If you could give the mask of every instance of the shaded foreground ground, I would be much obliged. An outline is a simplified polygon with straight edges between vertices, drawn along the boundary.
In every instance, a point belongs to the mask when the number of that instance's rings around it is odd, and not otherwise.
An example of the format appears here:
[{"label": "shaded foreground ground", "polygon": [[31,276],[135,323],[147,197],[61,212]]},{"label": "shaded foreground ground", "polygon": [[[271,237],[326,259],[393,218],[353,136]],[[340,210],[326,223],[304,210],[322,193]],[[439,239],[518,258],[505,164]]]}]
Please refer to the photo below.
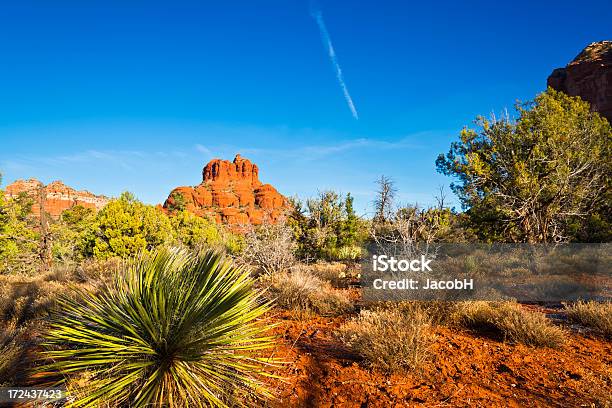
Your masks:
[{"label": "shaded foreground ground", "polygon": [[453,406],[512,407],[535,406],[569,407],[612,406],[612,343],[594,335],[571,330],[565,347],[561,350],[507,344],[501,339],[473,333],[465,330],[440,327],[434,328],[433,356],[421,372],[399,375],[387,375],[362,367],[359,357],[354,355],[333,338],[333,333],[347,317],[333,318],[315,317],[305,320],[295,320],[287,313],[277,316],[281,323],[276,330],[282,341],[275,354],[289,363],[280,373],[288,379],[284,384],[277,384],[279,399],[270,405],[277,407],[295,406],[314,407],[356,407]]},{"label": "shaded foreground ground", "polygon": [[[274,330],[278,338],[278,346],[274,351],[274,356],[286,362],[276,373],[285,380],[271,380],[278,397],[267,405],[274,407],[406,407],[410,406],[447,407],[463,406],[498,407],[550,406],[555,407],[612,407],[612,342],[580,326],[570,326],[564,318],[562,309],[522,305],[544,314],[567,331],[567,341],[563,349],[536,348],[519,344],[510,344],[498,335],[440,326],[433,329],[433,343],[430,349],[431,357],[422,370],[404,374],[387,375],[364,366],[364,362],[350,350],[346,349],[332,334],[354,314],[332,317],[311,316],[298,318],[291,312],[275,310],[272,320],[279,324]],[[16,370],[13,385],[35,385],[37,381],[27,369],[37,360],[42,326],[28,326],[26,317],[37,316],[44,320],[50,299],[67,285],[63,282],[38,280],[34,282],[6,278],[4,287],[8,309],[21,305],[23,310],[16,324],[29,329],[17,338],[22,347],[11,357],[5,350],[0,357],[0,369],[6,361]],[[350,297],[358,303],[358,290],[349,289]]]}]

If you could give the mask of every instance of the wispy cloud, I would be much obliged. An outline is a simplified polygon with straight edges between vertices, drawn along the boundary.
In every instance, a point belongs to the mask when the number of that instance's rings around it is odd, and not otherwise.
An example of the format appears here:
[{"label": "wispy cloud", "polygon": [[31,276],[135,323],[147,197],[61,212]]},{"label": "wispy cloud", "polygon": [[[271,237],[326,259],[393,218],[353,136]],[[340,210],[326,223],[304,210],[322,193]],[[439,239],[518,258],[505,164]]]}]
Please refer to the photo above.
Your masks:
[{"label": "wispy cloud", "polygon": [[0,161],[0,168],[7,170],[15,170],[21,173],[28,171],[34,171],[43,168],[71,168],[81,166],[90,167],[111,166],[115,166],[127,171],[138,171],[138,167],[136,164],[145,161],[152,161],[171,156],[184,157],[185,153],[178,151],[168,153],[159,151],[157,152],[151,152],[132,150],[99,150],[89,149],[68,154],[49,156],[38,156],[40,155],[28,156],[23,155],[13,157]]},{"label": "wispy cloud", "polygon": [[343,76],[342,70],[338,62],[335,50],[332,43],[331,38],[324,22],[321,10],[313,4],[311,7],[311,15],[316,22],[318,26],[323,43],[327,50],[331,62],[335,70],[337,79],[343,93],[344,97],[353,117],[359,120],[359,116]]},{"label": "wispy cloud", "polygon": [[332,155],[348,151],[363,149],[378,150],[393,149],[414,148],[418,146],[413,142],[413,138],[409,137],[394,141],[388,141],[376,140],[368,138],[362,138],[345,140],[334,144],[301,146],[303,147],[291,150],[291,152],[309,160],[316,160],[326,156]]},{"label": "wispy cloud", "polygon": [[[439,132],[431,131],[411,134],[396,140],[381,140],[364,137],[351,139],[345,139],[334,143],[324,144],[311,144],[298,146],[292,145],[285,148],[262,148],[243,146],[225,146],[215,149],[215,151],[232,152],[238,152],[248,155],[260,155],[269,158],[289,159],[304,162],[319,160],[326,157],[347,152],[360,150],[379,151],[387,150],[420,149],[424,147],[420,141]],[[307,140],[308,138],[298,133],[287,137],[299,140]]]},{"label": "wispy cloud", "polygon": [[195,148],[196,148],[197,151],[203,154],[208,157],[212,157],[213,155],[212,151],[208,148],[205,146],[201,144],[196,144]]},{"label": "wispy cloud", "polygon": [[64,143],[62,149],[38,150],[16,153],[0,149],[0,170],[5,185],[19,178],[36,177],[46,183],[60,179],[72,187],[110,196],[116,196],[127,189],[149,204],[162,202],[171,189],[179,185],[197,185],[200,181],[199,172],[213,156],[231,160],[237,152],[252,160],[262,168],[263,178],[288,195],[312,196],[319,189],[330,188],[353,193],[356,197],[356,209],[369,207],[373,180],[379,173],[398,177],[398,189],[411,192],[412,196],[401,200],[426,202],[418,193],[425,194],[430,190],[420,182],[430,176],[421,177],[419,161],[401,161],[406,157],[426,157],[430,152],[430,142],[450,133],[446,130],[435,129],[390,137],[374,136],[365,133],[356,135],[330,129],[300,128],[285,126],[260,126],[231,123],[181,123],[174,125],[143,127],[139,124],[127,124],[123,127],[63,127],[58,130],[53,128],[31,131],[27,129],[5,136],[26,139],[53,132],[63,141],[84,135],[125,134],[148,134],[155,143],[134,143],[126,148],[73,149],[71,143]]}]

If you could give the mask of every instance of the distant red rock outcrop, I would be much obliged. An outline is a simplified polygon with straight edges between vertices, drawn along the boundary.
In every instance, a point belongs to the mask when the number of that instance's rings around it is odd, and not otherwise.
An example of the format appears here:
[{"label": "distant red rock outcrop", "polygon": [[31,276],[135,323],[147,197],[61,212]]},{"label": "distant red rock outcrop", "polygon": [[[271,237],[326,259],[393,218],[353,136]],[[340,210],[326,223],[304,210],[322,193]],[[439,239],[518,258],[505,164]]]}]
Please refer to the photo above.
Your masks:
[{"label": "distant red rock outcrop", "polygon": [[555,69],[549,77],[547,81],[548,86],[572,96],[578,96],[591,104],[592,110],[598,112],[612,123],[612,41],[603,41],[590,44],[571,62],[564,68]]},{"label": "distant red rock outcrop", "polygon": [[187,210],[199,216],[214,218],[218,223],[232,225],[261,224],[265,218],[274,223],[288,206],[288,200],[269,184],[262,184],[259,179],[259,168],[249,160],[237,155],[233,161],[217,159],[210,161],[203,169],[203,182],[196,187],[176,187],[170,194],[162,207],[168,212],[183,206]]},{"label": "distant red rock outcrop", "polygon": [[23,192],[35,199],[35,203],[32,207],[32,211],[35,216],[39,216],[42,207],[46,213],[57,219],[63,211],[77,205],[98,210],[108,203],[109,199],[105,196],[95,195],[87,191],[78,191],[66,185],[60,181],[54,181],[46,186],[41,182],[35,179],[18,180],[7,186],[4,192],[7,198],[15,198]]}]

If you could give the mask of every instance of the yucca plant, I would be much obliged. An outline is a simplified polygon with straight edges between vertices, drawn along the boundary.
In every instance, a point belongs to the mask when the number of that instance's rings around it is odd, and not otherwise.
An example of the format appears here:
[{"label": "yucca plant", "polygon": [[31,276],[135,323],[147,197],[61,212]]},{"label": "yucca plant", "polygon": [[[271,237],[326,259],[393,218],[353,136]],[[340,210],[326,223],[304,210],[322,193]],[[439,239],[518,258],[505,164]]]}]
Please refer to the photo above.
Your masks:
[{"label": "yucca plant", "polygon": [[254,290],[248,271],[234,265],[215,252],[192,254],[177,250],[162,250],[148,254],[143,254],[128,263],[114,281],[99,293],[83,293],[80,297],[62,298],[46,338],[46,355],[51,361],[40,372],[60,372],[69,383],[77,384],[69,400],[71,406],[149,406],[188,407],[241,405],[244,400],[239,395],[266,397],[270,395],[262,380],[270,361],[261,356],[261,350],[272,346],[274,339],[265,334],[270,327],[262,318],[270,305],[261,301],[260,293]]}]

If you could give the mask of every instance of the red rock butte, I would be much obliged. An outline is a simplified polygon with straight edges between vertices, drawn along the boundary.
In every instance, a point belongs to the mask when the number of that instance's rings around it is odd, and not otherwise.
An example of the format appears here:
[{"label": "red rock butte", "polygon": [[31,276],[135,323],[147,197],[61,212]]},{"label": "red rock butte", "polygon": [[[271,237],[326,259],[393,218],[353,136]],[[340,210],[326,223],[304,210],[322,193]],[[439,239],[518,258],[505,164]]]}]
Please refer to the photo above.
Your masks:
[{"label": "red rock butte", "polygon": [[288,206],[288,200],[269,184],[262,184],[259,178],[259,170],[257,166],[247,159],[237,154],[233,161],[214,159],[205,166],[202,173],[203,177],[202,183],[194,187],[187,186],[174,188],[162,207],[167,211],[171,211],[178,207],[181,200],[186,210],[203,217],[209,217],[220,223],[231,225],[261,224],[265,220],[276,222]]},{"label": "red rock butte", "polygon": [[87,191],[78,191],[66,185],[60,181],[54,181],[46,186],[41,182],[36,179],[31,179],[27,180],[18,180],[7,186],[4,192],[6,198],[14,198],[24,193],[33,198],[35,202],[32,208],[32,212],[35,216],[39,216],[42,209],[52,217],[58,218],[63,211],[71,208],[77,205],[98,210],[108,203],[109,199],[104,196],[95,195]]},{"label": "red rock butte", "polygon": [[579,96],[584,100],[590,103],[592,110],[598,112],[612,123],[612,41],[600,41],[589,45],[571,62],[564,68],[555,69],[548,78],[547,85],[557,90],[572,96]]}]

